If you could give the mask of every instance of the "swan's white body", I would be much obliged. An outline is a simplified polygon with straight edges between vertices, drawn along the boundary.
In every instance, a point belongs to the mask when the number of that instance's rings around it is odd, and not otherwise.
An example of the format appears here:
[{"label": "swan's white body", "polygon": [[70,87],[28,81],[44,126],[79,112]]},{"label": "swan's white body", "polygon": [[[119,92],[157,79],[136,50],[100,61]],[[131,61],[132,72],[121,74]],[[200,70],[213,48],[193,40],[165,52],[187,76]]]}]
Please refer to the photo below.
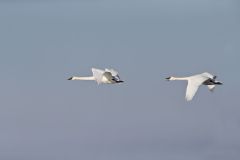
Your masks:
[{"label": "swan's white body", "polygon": [[169,77],[165,79],[170,80],[186,80],[188,83],[186,91],[186,97],[185,97],[187,101],[193,100],[192,99],[196,93],[200,85],[207,85],[209,90],[212,91],[213,91],[216,85],[221,85],[222,83],[218,81],[215,81],[216,77],[211,74],[207,72],[204,72],[204,73],[191,76],[187,77]]},{"label": "swan's white body", "polygon": [[108,84],[121,83],[123,82],[120,78],[117,71],[116,71],[112,69],[106,69],[104,70],[93,68],[92,69],[93,76],[85,77],[80,77],[74,76],[69,78],[68,80],[95,80],[98,84],[103,83]]}]

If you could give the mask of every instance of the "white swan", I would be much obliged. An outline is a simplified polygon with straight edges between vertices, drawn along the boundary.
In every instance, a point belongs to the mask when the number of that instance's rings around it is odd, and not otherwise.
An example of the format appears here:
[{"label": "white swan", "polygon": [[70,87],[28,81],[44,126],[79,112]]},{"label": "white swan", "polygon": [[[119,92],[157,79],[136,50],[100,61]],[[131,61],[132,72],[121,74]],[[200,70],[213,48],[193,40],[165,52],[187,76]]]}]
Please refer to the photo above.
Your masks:
[{"label": "white swan", "polygon": [[169,77],[165,79],[170,80],[184,80],[188,81],[188,83],[186,91],[186,97],[185,97],[187,101],[193,100],[192,99],[197,91],[200,85],[207,85],[210,91],[213,91],[215,87],[215,85],[221,85],[224,83],[215,80],[216,78],[216,76],[214,76],[211,74],[207,72],[204,72],[204,73],[191,76],[187,77]]},{"label": "white swan", "polygon": [[104,70],[93,68],[92,69],[93,76],[85,77],[80,77],[74,76],[69,78],[68,80],[95,80],[98,84],[103,83],[109,84],[120,83],[125,82],[121,80],[118,74],[118,72],[112,69],[106,69]]}]

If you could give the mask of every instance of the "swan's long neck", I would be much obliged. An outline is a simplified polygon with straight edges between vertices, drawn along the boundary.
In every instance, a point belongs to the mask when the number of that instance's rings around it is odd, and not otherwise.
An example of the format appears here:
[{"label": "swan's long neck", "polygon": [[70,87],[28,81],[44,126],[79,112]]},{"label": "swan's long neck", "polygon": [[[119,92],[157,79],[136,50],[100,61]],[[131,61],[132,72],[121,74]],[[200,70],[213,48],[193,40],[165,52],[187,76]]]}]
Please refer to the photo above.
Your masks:
[{"label": "swan's long neck", "polygon": [[190,78],[186,77],[171,77],[170,81],[171,80],[188,80]]},{"label": "swan's long neck", "polygon": [[95,80],[95,78],[93,76],[89,77],[78,77],[74,76],[74,78],[73,76],[71,80]]}]

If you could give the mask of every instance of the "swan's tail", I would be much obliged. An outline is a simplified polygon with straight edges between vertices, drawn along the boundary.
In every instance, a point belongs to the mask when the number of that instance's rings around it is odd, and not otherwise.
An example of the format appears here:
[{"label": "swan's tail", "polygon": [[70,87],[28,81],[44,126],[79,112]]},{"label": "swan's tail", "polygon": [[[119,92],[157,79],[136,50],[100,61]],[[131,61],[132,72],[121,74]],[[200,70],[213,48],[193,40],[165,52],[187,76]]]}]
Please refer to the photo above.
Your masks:
[{"label": "swan's tail", "polygon": [[207,85],[208,89],[212,92],[214,91],[215,87],[215,85]]},{"label": "swan's tail", "polygon": [[222,85],[223,83],[219,81],[214,81],[214,84],[218,85]]}]

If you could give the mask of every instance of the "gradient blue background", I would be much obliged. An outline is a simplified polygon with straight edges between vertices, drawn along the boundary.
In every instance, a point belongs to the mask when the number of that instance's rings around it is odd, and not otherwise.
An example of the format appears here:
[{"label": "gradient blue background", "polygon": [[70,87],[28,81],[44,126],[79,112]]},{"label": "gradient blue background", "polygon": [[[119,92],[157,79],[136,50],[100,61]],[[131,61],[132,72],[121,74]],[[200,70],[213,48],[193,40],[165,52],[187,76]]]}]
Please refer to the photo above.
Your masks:
[{"label": "gradient blue background", "polygon": [[[67,160],[96,160],[161,160],[240,160],[240,102],[239,98],[240,38],[240,3],[236,0],[123,0],[84,0],[80,1],[54,0],[45,1],[35,0],[0,0],[0,89],[1,104],[0,111],[0,159],[9,160]],[[219,80],[224,82],[223,86],[218,86],[212,95],[205,87],[201,87],[192,102],[184,101],[186,82],[167,82],[163,79],[171,75],[184,76],[200,73],[205,71],[216,74]],[[117,69],[125,83],[118,85],[98,85],[94,82],[66,81],[71,75],[91,75],[91,67]]]}]

